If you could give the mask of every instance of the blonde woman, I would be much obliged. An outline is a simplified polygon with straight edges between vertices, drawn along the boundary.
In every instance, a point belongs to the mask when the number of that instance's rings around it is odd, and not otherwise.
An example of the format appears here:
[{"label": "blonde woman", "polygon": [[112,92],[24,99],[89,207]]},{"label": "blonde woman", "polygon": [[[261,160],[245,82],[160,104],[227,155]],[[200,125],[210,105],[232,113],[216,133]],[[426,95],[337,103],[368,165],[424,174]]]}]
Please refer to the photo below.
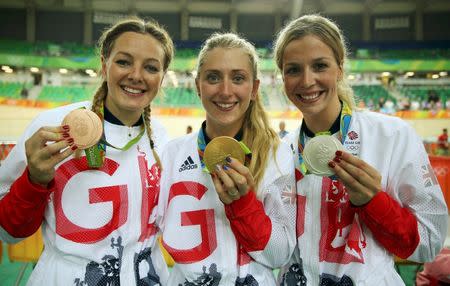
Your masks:
[{"label": "blonde woman", "polygon": [[[167,33],[156,23],[143,21],[139,19],[128,19],[118,23],[105,32],[99,41],[103,82],[93,97],[93,103],[81,102],[43,112],[30,125],[0,168],[0,239],[9,242],[17,241],[32,234],[42,225],[45,247],[27,285],[158,285],[167,278],[167,271],[161,254],[153,248],[155,237],[155,226],[148,223],[158,193],[160,164],[157,152],[167,140],[165,131],[160,124],[150,117],[150,104],[160,90],[161,83],[173,56],[173,44]],[[98,155],[102,166],[92,166],[81,151],[75,154],[78,148],[70,134],[70,126],[55,126],[71,111],[80,108],[91,109],[103,119],[104,132],[101,141],[90,150],[105,150]]]},{"label": "blonde woman", "polygon": [[[163,244],[176,262],[169,276],[169,285],[276,285],[272,269],[287,262],[295,246],[294,220],[295,214],[294,165],[289,147],[280,143],[277,134],[269,125],[267,116],[262,107],[259,91],[258,60],[254,46],[233,33],[213,34],[204,44],[198,56],[196,87],[206,113],[206,119],[196,132],[169,142],[163,153],[164,170],[161,179],[161,189],[158,207],[159,223],[163,236]],[[206,170],[203,158],[205,147],[210,141],[219,136],[230,136],[246,145],[251,152],[246,165],[231,157],[226,158],[227,164],[214,166],[212,170]]]},{"label": "blonde woman", "polygon": [[[327,18],[316,15],[305,15],[289,23],[278,35],[274,51],[277,65],[281,72],[287,97],[304,114],[298,130],[285,136],[294,149],[298,177],[297,186],[297,224],[298,246],[291,261],[281,272],[281,285],[405,285],[394,268],[394,255],[407,259],[420,262],[432,260],[442,247],[447,231],[447,209],[439,186],[421,140],[407,123],[398,118],[356,109],[352,91],[347,84],[344,70],[346,53],[343,37],[337,26]],[[323,177],[310,172],[305,167],[303,150],[308,141],[317,135],[326,133],[343,142],[344,151],[337,151],[325,167],[333,176]],[[311,161],[318,154],[308,154]]]}]

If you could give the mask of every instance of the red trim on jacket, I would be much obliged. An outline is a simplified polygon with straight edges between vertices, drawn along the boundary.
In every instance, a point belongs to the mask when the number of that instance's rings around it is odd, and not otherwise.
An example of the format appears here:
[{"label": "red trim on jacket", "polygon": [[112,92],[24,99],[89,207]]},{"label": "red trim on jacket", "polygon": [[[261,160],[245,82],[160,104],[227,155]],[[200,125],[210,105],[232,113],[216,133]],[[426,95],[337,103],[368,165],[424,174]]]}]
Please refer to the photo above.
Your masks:
[{"label": "red trim on jacket", "polygon": [[265,248],[271,236],[272,224],[270,218],[266,214],[262,203],[257,199],[254,191],[250,190],[246,195],[228,205],[225,205],[225,213],[230,222],[231,228],[237,240],[246,252],[254,251],[259,251]]},{"label": "red trim on jacket", "polygon": [[410,256],[414,252],[418,245],[420,240],[417,219],[407,208],[401,207],[399,203],[388,195],[386,192],[381,191],[375,195],[369,203],[361,207],[357,208],[357,212],[364,223],[372,232],[376,240],[390,252],[399,257],[405,259]]},{"label": "red trim on jacket", "polygon": [[0,201],[0,226],[8,232],[12,236],[18,238],[22,238],[30,236],[38,230],[44,219],[44,214],[47,204],[54,182],[53,180],[47,189],[39,185],[32,183],[29,179],[28,167],[19,178],[11,185],[10,190]]}]

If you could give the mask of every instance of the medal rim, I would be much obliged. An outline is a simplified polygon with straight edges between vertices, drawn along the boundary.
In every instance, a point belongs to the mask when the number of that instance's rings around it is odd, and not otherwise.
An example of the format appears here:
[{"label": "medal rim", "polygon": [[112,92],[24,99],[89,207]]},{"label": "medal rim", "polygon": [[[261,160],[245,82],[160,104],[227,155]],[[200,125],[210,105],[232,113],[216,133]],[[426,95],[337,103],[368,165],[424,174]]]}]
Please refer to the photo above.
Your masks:
[{"label": "medal rim", "polygon": [[[313,174],[320,176],[331,176],[335,173],[330,169],[328,165],[328,161],[333,160],[336,150],[344,150],[342,143],[338,139],[331,135],[319,135],[312,138],[306,142],[302,155],[307,169],[309,171]],[[329,142],[334,144],[327,144],[328,147],[333,146],[333,151],[328,154],[329,160],[328,159],[326,164],[321,164],[318,159],[314,160],[312,155],[308,155],[314,151],[313,147],[318,148],[312,144],[319,144],[324,145]],[[323,143],[324,138],[326,141]],[[325,139],[326,138],[331,138],[329,139]]]},{"label": "medal rim", "polygon": [[[232,137],[226,136],[220,136],[211,140],[205,147],[203,159],[205,164],[209,171],[213,171],[216,167],[211,165],[215,163],[210,161],[213,159],[210,159],[212,150],[211,148],[219,148],[215,149],[223,152],[221,152],[222,155],[226,155],[229,153],[222,151],[222,148],[215,147],[216,145],[229,146],[229,148],[237,154],[231,154],[233,158],[239,160],[243,165],[245,162],[245,153],[240,144],[237,140]],[[222,164],[223,165],[226,163]]]}]

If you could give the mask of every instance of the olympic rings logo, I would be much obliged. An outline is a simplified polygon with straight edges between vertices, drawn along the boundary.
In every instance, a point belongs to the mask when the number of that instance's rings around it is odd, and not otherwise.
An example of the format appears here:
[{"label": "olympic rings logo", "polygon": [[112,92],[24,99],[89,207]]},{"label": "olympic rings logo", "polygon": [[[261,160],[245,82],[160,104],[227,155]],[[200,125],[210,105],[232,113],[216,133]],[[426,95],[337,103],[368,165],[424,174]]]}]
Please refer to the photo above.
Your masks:
[{"label": "olympic rings logo", "polygon": [[349,145],[351,146],[346,146],[347,149],[351,151],[355,151],[359,149],[359,146],[353,145]]},{"label": "olympic rings logo", "polygon": [[433,170],[436,175],[437,176],[441,177],[445,177],[448,173],[448,167],[440,166],[438,167],[433,167]]}]

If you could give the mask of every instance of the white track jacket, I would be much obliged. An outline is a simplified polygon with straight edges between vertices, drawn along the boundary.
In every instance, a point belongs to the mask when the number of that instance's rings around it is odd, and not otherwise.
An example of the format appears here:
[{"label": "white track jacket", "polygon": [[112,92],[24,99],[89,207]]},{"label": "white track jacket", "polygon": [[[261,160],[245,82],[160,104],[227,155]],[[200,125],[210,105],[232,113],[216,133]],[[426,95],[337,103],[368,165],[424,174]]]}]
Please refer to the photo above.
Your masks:
[{"label": "white track jacket", "polygon": [[[375,227],[371,228],[382,234],[390,232],[389,227],[400,229],[403,223],[390,216],[389,206],[380,204],[369,206],[372,201],[365,207],[354,207],[350,204],[346,190],[340,182],[314,175],[302,176],[299,170],[298,151],[298,140],[300,128],[290,133],[285,138],[291,145],[297,165],[297,228],[298,244],[290,263],[285,266],[280,276],[280,285],[303,285],[390,286],[405,285],[394,268],[394,257],[375,239],[374,235],[361,218],[363,217]],[[360,158],[378,170],[382,177],[382,190],[402,207],[406,208],[415,216],[420,239],[418,245],[408,259],[420,262],[431,261],[442,247],[447,231],[447,208],[440,188],[421,140],[407,123],[398,118],[367,111],[353,111],[351,122],[344,145],[345,150]],[[378,212],[368,210],[375,208]]]},{"label": "white track jacket", "polygon": [[[126,151],[122,151],[107,147],[104,166],[99,169],[88,169],[84,154],[79,160],[71,156],[56,167],[54,189],[49,198],[42,227],[45,248],[29,280],[28,285],[56,286],[67,285],[91,286],[96,285],[157,285],[168,277],[167,267],[159,249],[155,249],[156,227],[148,222],[156,202],[159,185],[159,172],[150,148],[148,137],[145,133],[139,141]],[[25,155],[24,142],[41,127],[60,125],[65,115],[72,110],[84,106],[90,109],[90,103],[83,102],[49,110],[42,113],[32,122],[0,168],[0,197],[4,196],[13,182],[24,172],[27,164]],[[106,141],[115,146],[121,147],[140,133],[140,127],[127,127],[104,122]],[[152,119],[151,123],[155,144],[159,150],[168,140],[166,132],[156,120]],[[11,242],[19,240],[0,228],[0,239]]]},{"label": "white track jacket", "polygon": [[[271,226],[269,226],[270,238],[260,250],[246,251],[241,247],[232,230],[223,204],[216,193],[211,176],[202,170],[197,147],[197,133],[193,133],[169,142],[162,154],[163,167],[160,197],[158,208],[159,223],[163,236],[163,244],[174,259],[176,263],[171,271],[168,285],[180,286],[211,285],[277,285],[271,269],[279,267],[288,261],[295,246],[295,185],[292,154],[287,144],[280,144],[274,158],[271,151],[267,167],[255,198],[263,204],[263,213],[270,218]],[[236,211],[236,216],[245,215],[246,205],[240,205],[242,210],[240,214]],[[249,194],[232,203],[239,205],[247,198]],[[256,225],[258,231],[268,230],[262,225]],[[244,236],[259,235],[256,233],[243,233]]]}]

